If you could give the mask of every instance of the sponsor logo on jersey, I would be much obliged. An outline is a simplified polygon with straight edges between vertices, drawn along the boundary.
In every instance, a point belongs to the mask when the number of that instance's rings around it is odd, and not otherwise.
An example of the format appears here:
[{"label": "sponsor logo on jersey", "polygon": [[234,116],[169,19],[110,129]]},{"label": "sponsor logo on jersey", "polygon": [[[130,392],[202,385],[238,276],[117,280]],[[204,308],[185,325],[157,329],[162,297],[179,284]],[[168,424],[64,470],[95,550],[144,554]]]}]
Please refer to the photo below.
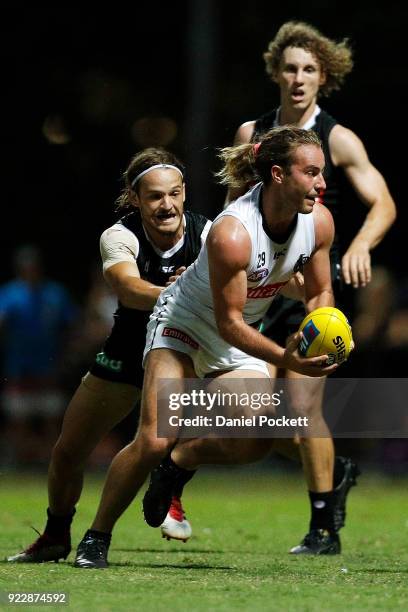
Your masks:
[{"label": "sponsor logo on jersey", "polygon": [[248,277],[248,281],[253,282],[255,282],[267,277],[270,271],[266,268],[262,268],[264,269],[254,271]]},{"label": "sponsor logo on jersey", "polygon": [[305,326],[302,331],[303,337],[300,343],[299,348],[301,354],[306,354],[309,347],[315,339],[320,333],[319,330],[311,319]]},{"label": "sponsor logo on jersey", "polygon": [[96,359],[96,363],[105,368],[112,371],[116,372],[120,372],[122,369],[123,361],[119,360],[112,359],[106,356],[107,355],[103,352],[97,354]]},{"label": "sponsor logo on jersey", "polygon": [[281,251],[276,251],[274,254],[273,259],[276,260],[285,255],[287,251],[287,249],[286,248]]},{"label": "sponsor logo on jersey", "polygon": [[164,274],[170,274],[175,271],[175,267],[174,265],[172,266],[162,266],[161,269]]},{"label": "sponsor logo on jersey", "polygon": [[162,336],[165,336],[177,339],[191,346],[195,349],[199,349],[199,344],[195,341],[187,334],[178,329],[174,328],[165,327],[162,332]]},{"label": "sponsor logo on jersey", "polygon": [[254,299],[261,299],[271,297],[276,295],[280,290],[287,282],[287,281],[267,285],[249,288],[248,287],[247,294],[247,298]]},{"label": "sponsor logo on jersey", "polygon": [[310,256],[307,256],[303,254],[301,254],[295,264],[294,269],[293,267],[293,272],[296,273],[303,270],[303,266],[310,260]]}]

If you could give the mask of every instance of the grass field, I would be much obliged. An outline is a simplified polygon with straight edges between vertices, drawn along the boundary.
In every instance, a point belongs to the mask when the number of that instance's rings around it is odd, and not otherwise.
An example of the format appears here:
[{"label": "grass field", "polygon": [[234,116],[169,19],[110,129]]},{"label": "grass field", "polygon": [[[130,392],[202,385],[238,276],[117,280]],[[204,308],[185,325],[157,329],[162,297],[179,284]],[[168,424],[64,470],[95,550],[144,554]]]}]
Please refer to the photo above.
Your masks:
[{"label": "grass field", "polygon": [[[294,557],[287,554],[289,547],[297,543],[304,534],[308,518],[308,502],[300,476],[285,476],[262,470],[255,471],[248,468],[228,471],[207,471],[196,477],[185,494],[185,504],[194,529],[194,537],[186,544],[161,540],[159,531],[148,528],[143,522],[139,497],[117,525],[110,552],[110,570],[77,570],[68,562],[37,565],[0,565],[0,591],[66,591],[69,595],[69,608],[76,611],[92,609],[96,612],[115,610],[172,611],[277,610],[287,611],[342,610],[408,610],[408,481],[392,481],[367,475],[350,494],[348,525],[342,533],[343,554],[335,557]],[[0,558],[20,550],[36,537],[30,526],[43,530],[46,501],[44,477],[2,475],[0,479],[1,496],[0,515]],[[93,517],[101,484],[100,479],[88,478],[73,527],[73,537],[75,546]],[[40,609],[23,605],[25,609]]]}]

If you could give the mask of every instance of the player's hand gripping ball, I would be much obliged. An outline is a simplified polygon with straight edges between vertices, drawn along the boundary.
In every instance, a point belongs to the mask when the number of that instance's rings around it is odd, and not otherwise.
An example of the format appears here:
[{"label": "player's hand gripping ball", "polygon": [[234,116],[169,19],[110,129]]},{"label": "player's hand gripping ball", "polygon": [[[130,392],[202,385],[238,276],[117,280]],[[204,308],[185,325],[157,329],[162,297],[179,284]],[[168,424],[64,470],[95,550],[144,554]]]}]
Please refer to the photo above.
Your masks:
[{"label": "player's hand gripping ball", "polygon": [[354,345],[351,327],[346,317],[339,309],[332,307],[323,307],[314,310],[304,319],[300,326],[299,330],[303,332],[303,337],[299,346],[299,351],[302,356],[307,357],[312,357],[327,354],[328,358],[327,364],[331,365],[335,363],[340,364],[347,360]]}]

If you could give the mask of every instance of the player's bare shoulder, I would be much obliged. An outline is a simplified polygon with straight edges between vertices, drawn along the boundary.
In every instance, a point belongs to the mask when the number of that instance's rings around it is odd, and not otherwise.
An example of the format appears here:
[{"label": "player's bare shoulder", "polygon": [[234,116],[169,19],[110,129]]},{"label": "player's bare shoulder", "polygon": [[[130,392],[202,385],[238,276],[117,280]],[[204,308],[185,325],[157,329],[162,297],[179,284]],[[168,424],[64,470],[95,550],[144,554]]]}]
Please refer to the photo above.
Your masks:
[{"label": "player's bare shoulder", "polygon": [[139,242],[135,234],[129,230],[122,224],[118,222],[104,231],[101,236],[100,241],[100,249],[103,265],[104,274],[110,268],[116,264],[124,262],[130,263],[136,265],[136,261],[139,253]]},{"label": "player's bare shoulder", "polygon": [[222,261],[226,264],[240,267],[244,267],[248,264],[251,252],[251,240],[248,231],[238,218],[230,215],[225,215],[218,219],[212,224],[207,240],[207,247],[210,254],[218,260]]},{"label": "player's bare shoulder", "polygon": [[344,167],[354,164],[356,160],[367,155],[363,144],[360,138],[350,129],[337,123],[332,129],[329,136],[329,145],[331,158],[335,166]]},{"label": "player's bare shoulder", "polygon": [[313,210],[313,215],[315,231],[315,241],[317,246],[333,242],[335,230],[333,217],[328,208],[324,205],[319,203],[314,205]]}]

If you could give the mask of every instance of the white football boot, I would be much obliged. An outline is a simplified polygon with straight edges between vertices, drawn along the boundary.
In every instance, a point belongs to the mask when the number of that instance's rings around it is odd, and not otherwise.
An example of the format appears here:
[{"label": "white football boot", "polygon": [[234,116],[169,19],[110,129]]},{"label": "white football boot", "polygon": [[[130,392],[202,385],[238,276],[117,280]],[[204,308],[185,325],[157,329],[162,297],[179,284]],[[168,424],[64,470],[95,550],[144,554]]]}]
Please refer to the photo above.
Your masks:
[{"label": "white football boot", "polygon": [[183,541],[184,543],[192,536],[192,529],[190,524],[185,515],[180,498],[173,496],[170,508],[164,521],[161,526],[162,537],[168,540],[174,539]]}]

